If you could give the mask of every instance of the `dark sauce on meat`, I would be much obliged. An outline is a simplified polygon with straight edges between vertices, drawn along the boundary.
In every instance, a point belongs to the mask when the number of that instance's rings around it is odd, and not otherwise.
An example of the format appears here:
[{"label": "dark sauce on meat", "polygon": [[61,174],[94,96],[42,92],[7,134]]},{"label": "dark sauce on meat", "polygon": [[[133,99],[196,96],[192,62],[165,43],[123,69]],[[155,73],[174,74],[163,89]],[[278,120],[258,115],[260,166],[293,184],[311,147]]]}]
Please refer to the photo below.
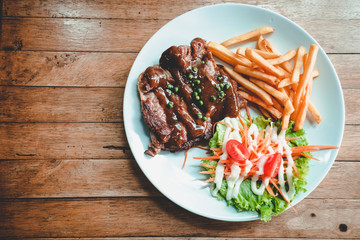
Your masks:
[{"label": "dark sauce on meat", "polygon": [[[164,150],[175,151],[187,149],[202,140],[209,140],[212,134],[212,127],[214,123],[226,117],[237,117],[240,109],[245,102],[236,92],[236,84],[221,67],[216,65],[211,52],[206,49],[206,41],[197,37],[191,43],[191,47],[187,46],[172,46],[163,53],[160,59],[160,65],[150,67],[140,76],[138,81],[144,119],[154,136],[150,142],[149,149],[146,153],[153,156],[160,151],[160,147]],[[154,96],[158,99],[154,101]]]}]

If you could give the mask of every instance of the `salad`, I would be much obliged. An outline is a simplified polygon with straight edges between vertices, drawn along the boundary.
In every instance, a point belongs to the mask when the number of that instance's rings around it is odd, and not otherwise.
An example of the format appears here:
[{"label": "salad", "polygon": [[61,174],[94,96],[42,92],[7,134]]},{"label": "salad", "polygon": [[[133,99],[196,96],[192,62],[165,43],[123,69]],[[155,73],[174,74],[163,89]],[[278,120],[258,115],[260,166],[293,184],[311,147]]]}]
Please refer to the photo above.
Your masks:
[{"label": "salad", "polygon": [[305,132],[303,129],[294,132],[294,122],[290,121],[287,130],[281,130],[281,121],[274,122],[259,115],[253,120],[249,117],[227,118],[217,123],[215,134],[208,144],[212,156],[198,157],[194,158],[202,160],[201,165],[205,168],[201,173],[209,177],[206,182],[210,183],[211,194],[221,200],[225,200],[227,204],[233,206],[239,211],[257,211],[263,221],[269,221],[273,215],[275,216],[283,212],[290,205],[296,211],[290,203],[300,191],[306,191],[306,176],[309,170],[309,163],[311,159],[318,160],[311,155],[310,151],[338,148],[331,146],[308,146],[308,142],[304,136]]}]

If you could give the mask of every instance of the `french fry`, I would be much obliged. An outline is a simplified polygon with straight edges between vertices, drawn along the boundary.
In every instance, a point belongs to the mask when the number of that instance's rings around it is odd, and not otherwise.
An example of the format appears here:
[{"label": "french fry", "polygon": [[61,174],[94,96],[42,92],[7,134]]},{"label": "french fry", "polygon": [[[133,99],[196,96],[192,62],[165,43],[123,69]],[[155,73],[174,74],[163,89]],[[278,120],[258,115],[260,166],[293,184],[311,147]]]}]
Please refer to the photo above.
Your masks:
[{"label": "french fry", "polygon": [[317,123],[318,124],[320,124],[322,120],[322,118],[320,114],[314,105],[310,102],[309,101],[308,108],[308,109],[314,119]]},{"label": "french fry", "polygon": [[264,90],[276,99],[283,105],[287,104],[286,103],[289,99],[287,96],[275,88],[260,80],[250,77],[249,80]]},{"label": "french fry", "polygon": [[286,79],[281,80],[277,86],[279,88],[283,88],[292,84],[291,80],[289,79],[291,78],[284,78]]},{"label": "french fry", "polygon": [[291,76],[291,74],[285,70],[279,65],[275,65],[274,67],[278,69],[278,70],[284,74],[285,78],[290,78]]},{"label": "french fry", "polygon": [[262,68],[267,72],[272,74],[279,78],[284,78],[285,76],[284,74],[275,67],[267,62],[267,60],[266,60],[250,48],[247,48],[245,51],[247,57],[249,58],[255,63]]},{"label": "french fry", "polygon": [[267,104],[271,105],[273,104],[271,96],[261,88],[256,85],[250,81],[244,78],[239,74],[232,70],[226,67],[224,67],[225,71],[236,81],[242,86],[247,89],[251,92],[255,94],[260,98]]},{"label": "french fry", "polygon": [[286,105],[285,103],[285,107],[283,113],[282,126],[282,130],[286,130],[288,127],[290,117],[291,113],[294,111],[294,108],[291,102],[290,101],[287,101]]},{"label": "french fry", "polygon": [[278,84],[279,80],[279,79],[272,75],[267,74],[250,68],[239,65],[236,65],[234,69],[236,72],[259,79],[260,79],[274,86]]},{"label": "french fry", "polygon": [[238,65],[238,64],[241,65],[249,67],[253,66],[252,65],[251,61],[250,61],[244,57],[237,55],[225,47],[221,45],[211,41],[209,41],[207,45],[207,47],[215,56],[224,61],[228,63],[233,66]]},{"label": "french fry", "polygon": [[265,59],[273,59],[278,57],[281,56],[281,55],[274,53],[264,51],[257,49],[251,49],[254,51],[264,58]]},{"label": "french fry", "polygon": [[241,48],[238,48],[236,52],[237,55],[241,55],[241,56],[245,57],[245,49]]},{"label": "french fry", "polygon": [[273,118],[265,108],[261,106],[257,106],[259,107],[259,109],[264,116],[268,118],[273,119]]},{"label": "french fry", "polygon": [[288,61],[295,57],[296,53],[296,50],[293,49],[289,51],[283,55],[279,56],[279,57],[268,60],[266,61],[269,63],[273,65],[278,65],[286,61]]},{"label": "french fry", "polygon": [[313,69],[313,76],[312,74],[313,79],[317,78],[320,74],[321,73],[317,70],[319,69],[315,69],[314,71]]},{"label": "french fry", "polygon": [[[269,40],[265,39],[263,39],[265,45],[268,50],[269,48],[269,51],[277,54],[281,54]],[[287,61],[286,61],[282,63],[281,64],[281,65],[286,71],[290,73],[292,72],[292,68],[291,64]]]},{"label": "french fry", "polygon": [[243,91],[238,91],[239,94],[244,98],[251,102],[255,103],[260,106],[264,107],[275,119],[280,119],[282,115],[282,113],[272,106],[270,105],[268,105],[260,99],[249,94]]},{"label": "french fry", "polygon": [[273,105],[274,108],[278,110],[278,111],[282,113],[284,109],[281,105],[276,99],[272,97]]},{"label": "french fry", "polygon": [[263,42],[264,39],[262,35],[261,34],[258,38],[257,43],[257,48],[262,51],[265,52],[269,52],[266,48],[264,44],[264,40]]},{"label": "french fry", "polygon": [[303,57],[303,64],[304,66],[306,62],[308,57],[309,53],[305,53]]},{"label": "french fry", "polygon": [[312,79],[312,74],[316,60],[319,47],[315,44],[311,44],[309,50],[309,54],[305,63],[304,68],[303,74],[299,81],[299,83],[294,96],[293,103],[295,110],[294,112],[296,116],[297,115],[298,109],[300,102],[300,100],[304,93],[305,89],[308,85],[309,83]]},{"label": "french fry", "polygon": [[307,86],[306,88],[306,92],[300,105],[298,111],[295,116],[296,116],[294,131],[297,131],[303,128],[303,125],[306,117],[306,113],[308,108],[310,94],[312,89],[312,81],[310,81]]},{"label": "french fry", "polygon": [[[297,88],[297,83],[292,83],[290,79],[288,78],[284,78],[286,79],[281,80],[277,86],[279,88],[287,87],[287,86],[291,85],[291,86],[295,91]],[[312,78],[314,79],[320,75],[319,71],[316,68],[314,71],[313,69]],[[301,78],[303,74],[300,74],[300,78]]]},{"label": "french fry", "polygon": [[226,47],[243,42],[250,39],[254,38],[261,35],[270,33],[274,32],[274,29],[272,27],[266,26],[267,27],[262,27],[249,32],[235,37],[231,38],[227,40],[220,44]]},{"label": "french fry", "polygon": [[291,83],[295,83],[299,82],[300,73],[303,63],[303,57],[305,53],[305,48],[302,46],[300,46],[297,51],[295,60],[293,72],[290,81]]}]

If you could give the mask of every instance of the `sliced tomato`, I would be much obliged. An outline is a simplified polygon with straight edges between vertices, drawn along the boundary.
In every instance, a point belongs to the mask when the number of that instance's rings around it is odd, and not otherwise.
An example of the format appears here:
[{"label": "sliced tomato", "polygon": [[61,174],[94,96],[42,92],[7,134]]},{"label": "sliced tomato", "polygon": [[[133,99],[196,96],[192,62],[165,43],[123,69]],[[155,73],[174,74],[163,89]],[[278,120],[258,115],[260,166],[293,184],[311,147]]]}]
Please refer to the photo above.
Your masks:
[{"label": "sliced tomato", "polygon": [[282,155],[280,153],[277,153],[270,155],[267,160],[265,164],[264,165],[264,175],[268,177],[274,177],[278,174],[281,162]]},{"label": "sliced tomato", "polygon": [[248,150],[243,144],[238,141],[234,139],[230,139],[232,140],[227,141],[226,148],[227,152],[233,160],[240,163],[244,163],[249,157],[249,155],[250,155]]}]

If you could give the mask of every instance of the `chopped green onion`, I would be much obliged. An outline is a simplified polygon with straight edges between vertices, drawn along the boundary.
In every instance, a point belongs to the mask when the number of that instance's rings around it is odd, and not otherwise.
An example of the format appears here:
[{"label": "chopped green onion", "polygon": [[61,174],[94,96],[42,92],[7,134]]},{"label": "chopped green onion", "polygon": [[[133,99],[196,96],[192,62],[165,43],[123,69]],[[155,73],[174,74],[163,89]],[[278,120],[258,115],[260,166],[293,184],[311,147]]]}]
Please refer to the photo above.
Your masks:
[{"label": "chopped green onion", "polygon": [[200,62],[203,64],[205,64],[205,61],[203,60]]},{"label": "chopped green onion", "polygon": [[174,103],[170,102],[166,105],[170,108],[173,108],[173,104]]},{"label": "chopped green onion", "polygon": [[208,119],[206,118],[208,117],[204,116],[201,118],[205,121]]},{"label": "chopped green onion", "polygon": [[196,96],[198,96],[198,92],[194,91],[193,94]]},{"label": "chopped green onion", "polygon": [[193,83],[191,83],[191,86],[194,87],[196,85]]},{"label": "chopped green onion", "polygon": [[198,90],[197,88],[197,92],[200,93],[203,91],[199,88]]},{"label": "chopped green onion", "polygon": [[203,104],[203,101],[201,99],[199,102],[200,106],[204,105]]},{"label": "chopped green onion", "polygon": [[224,86],[224,84],[221,83],[220,86],[222,89]]},{"label": "chopped green onion", "polygon": [[196,79],[198,80],[195,80],[196,85],[197,84],[200,84],[200,80]]},{"label": "chopped green onion", "polygon": [[174,88],[173,87],[173,85],[171,84],[167,84],[167,88],[170,89]]},{"label": "chopped green onion", "polygon": [[225,86],[225,89],[229,89],[230,87],[229,83],[228,85],[227,83]]},{"label": "chopped green onion", "polygon": [[216,79],[219,81],[223,78],[220,76]]},{"label": "chopped green onion", "polygon": [[194,75],[193,77],[193,74],[189,73],[191,74],[188,75],[189,79],[193,79]]},{"label": "chopped green onion", "polygon": [[218,85],[217,84],[216,88],[219,92],[221,89],[222,88]]},{"label": "chopped green onion", "polygon": [[200,113],[196,114],[197,119],[200,119],[202,117]]},{"label": "chopped green onion", "polygon": [[178,92],[179,88],[178,90],[178,87],[174,87],[174,92]]},{"label": "chopped green onion", "polygon": [[193,71],[196,72],[198,71],[198,68],[197,67],[193,67]]},{"label": "chopped green onion", "polygon": [[225,95],[225,93],[221,91],[220,93],[220,97],[222,97],[222,99]]},{"label": "chopped green onion", "polygon": [[200,100],[200,96],[196,95],[195,98],[196,100]]},{"label": "chopped green onion", "polygon": [[211,97],[212,102],[213,101],[217,100],[216,99],[216,98],[213,94]]}]

